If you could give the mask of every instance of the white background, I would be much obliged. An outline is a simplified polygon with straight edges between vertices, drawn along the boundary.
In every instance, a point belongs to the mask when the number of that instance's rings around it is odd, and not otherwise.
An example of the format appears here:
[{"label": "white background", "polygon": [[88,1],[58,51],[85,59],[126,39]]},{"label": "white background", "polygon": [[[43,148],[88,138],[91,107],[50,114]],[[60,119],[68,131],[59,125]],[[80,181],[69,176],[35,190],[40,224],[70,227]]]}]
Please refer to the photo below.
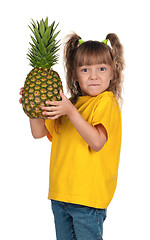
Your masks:
[{"label": "white background", "polygon": [[[47,198],[48,194],[50,148],[51,146],[47,138],[36,140],[32,138],[28,119],[19,103],[19,90],[23,85],[27,74],[31,69],[29,62],[26,58],[26,54],[28,50],[31,32],[28,27],[31,18],[39,20],[43,18],[49,17],[49,22],[55,20],[60,23],[58,29],[62,29],[59,38],[63,38],[72,31],[74,31],[81,36],[83,40],[97,40],[102,41],[108,33],[113,32],[117,34],[124,46],[126,66],[124,88],[124,103],[122,111],[123,131],[121,157],[120,162],[118,184],[116,192],[113,200],[108,208],[108,216],[104,226],[104,240],[108,240],[112,239],[119,240],[133,240],[150,239],[149,223],[150,203],[149,185],[150,181],[149,147],[150,121],[149,106],[150,102],[149,97],[150,78],[149,74],[150,38],[150,27],[149,0],[140,1],[136,0],[124,1],[117,0],[97,1],[71,0],[39,1],[38,0],[24,1],[15,0],[11,1],[5,0],[0,8],[0,74],[0,134],[1,140],[0,155],[0,239],[5,240],[11,239],[20,240],[32,240],[34,239],[55,240],[55,232],[50,202]],[[61,76],[64,86],[65,82],[61,53],[60,61],[54,68]]]}]

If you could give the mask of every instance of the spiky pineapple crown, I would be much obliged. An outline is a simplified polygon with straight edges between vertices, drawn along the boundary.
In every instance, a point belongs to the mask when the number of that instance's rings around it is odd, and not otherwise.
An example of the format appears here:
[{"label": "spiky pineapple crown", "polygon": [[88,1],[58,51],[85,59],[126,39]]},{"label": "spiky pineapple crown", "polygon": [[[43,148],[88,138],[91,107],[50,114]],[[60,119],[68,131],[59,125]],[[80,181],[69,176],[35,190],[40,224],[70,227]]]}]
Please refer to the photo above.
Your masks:
[{"label": "spiky pineapple crown", "polygon": [[29,50],[27,55],[29,60],[32,67],[38,67],[50,69],[52,66],[58,62],[58,56],[57,52],[58,52],[60,46],[59,44],[60,40],[56,42],[56,38],[60,31],[59,31],[55,33],[58,23],[55,27],[55,20],[49,27],[48,22],[48,16],[44,22],[43,18],[39,23],[37,20],[37,25],[33,19],[31,23],[33,27],[29,26],[34,36],[35,37],[31,36],[32,42],[33,43],[28,43],[32,46]]}]

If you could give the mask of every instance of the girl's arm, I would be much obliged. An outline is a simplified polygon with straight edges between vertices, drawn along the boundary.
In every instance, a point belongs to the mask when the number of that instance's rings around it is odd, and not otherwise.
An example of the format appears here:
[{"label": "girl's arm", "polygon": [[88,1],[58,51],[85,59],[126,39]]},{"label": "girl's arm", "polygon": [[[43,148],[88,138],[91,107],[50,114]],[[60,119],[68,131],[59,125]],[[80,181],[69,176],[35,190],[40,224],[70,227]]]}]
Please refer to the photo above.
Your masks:
[{"label": "girl's arm", "polygon": [[31,130],[33,137],[37,139],[37,138],[41,138],[49,134],[49,133],[45,125],[45,121],[42,119],[30,119],[30,124]]},{"label": "girl's arm", "polygon": [[[32,134],[34,138],[41,138],[47,135],[48,135],[49,132],[48,131],[46,127],[45,126],[45,121],[42,119],[30,119],[30,125]],[[21,88],[20,91],[20,95],[22,96],[23,92],[23,88]],[[19,101],[22,105],[22,97],[19,100]]]},{"label": "girl's arm", "polygon": [[96,125],[98,126],[93,126],[86,121],[81,115],[75,107],[73,108],[68,117],[74,126],[81,136],[93,150],[97,152],[102,149],[107,140],[107,133],[105,129],[102,124]]},{"label": "girl's arm", "polygon": [[41,108],[46,111],[43,112],[43,115],[45,115],[49,116],[49,119],[56,119],[62,115],[67,115],[70,120],[74,126],[81,136],[93,150],[98,151],[103,147],[107,140],[107,133],[105,129],[102,124],[100,124],[96,126],[95,127],[88,123],[81,115],[76,108],[67,98],[62,92],[62,90],[60,90],[60,95],[62,99],[62,101],[54,101],[56,102],[46,101],[47,105],[52,105],[49,107],[45,107]]}]

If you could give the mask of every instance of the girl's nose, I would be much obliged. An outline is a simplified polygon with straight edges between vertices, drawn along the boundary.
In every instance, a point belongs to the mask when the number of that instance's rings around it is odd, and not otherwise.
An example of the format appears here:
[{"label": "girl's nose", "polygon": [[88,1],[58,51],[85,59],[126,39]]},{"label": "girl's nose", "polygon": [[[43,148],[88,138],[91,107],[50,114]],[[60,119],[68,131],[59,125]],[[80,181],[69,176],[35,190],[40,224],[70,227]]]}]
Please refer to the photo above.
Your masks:
[{"label": "girl's nose", "polygon": [[96,71],[91,71],[91,79],[95,80],[96,78],[97,80],[97,76]]}]

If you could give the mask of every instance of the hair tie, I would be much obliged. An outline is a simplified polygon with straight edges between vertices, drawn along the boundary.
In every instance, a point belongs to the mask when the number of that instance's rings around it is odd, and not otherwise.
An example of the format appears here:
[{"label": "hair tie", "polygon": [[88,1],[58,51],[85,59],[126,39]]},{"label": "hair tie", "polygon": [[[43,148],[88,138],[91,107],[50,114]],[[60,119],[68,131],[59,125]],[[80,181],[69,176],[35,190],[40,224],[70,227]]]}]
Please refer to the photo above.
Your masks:
[{"label": "hair tie", "polygon": [[85,42],[81,39],[80,39],[78,40],[79,46],[83,43]]},{"label": "hair tie", "polygon": [[[79,46],[83,43],[85,42],[81,39],[80,39],[78,40]],[[104,43],[106,45],[107,45],[108,39],[105,39],[101,42]]]},{"label": "hair tie", "polygon": [[108,39],[105,39],[101,42],[104,43],[106,45],[107,45]]}]

